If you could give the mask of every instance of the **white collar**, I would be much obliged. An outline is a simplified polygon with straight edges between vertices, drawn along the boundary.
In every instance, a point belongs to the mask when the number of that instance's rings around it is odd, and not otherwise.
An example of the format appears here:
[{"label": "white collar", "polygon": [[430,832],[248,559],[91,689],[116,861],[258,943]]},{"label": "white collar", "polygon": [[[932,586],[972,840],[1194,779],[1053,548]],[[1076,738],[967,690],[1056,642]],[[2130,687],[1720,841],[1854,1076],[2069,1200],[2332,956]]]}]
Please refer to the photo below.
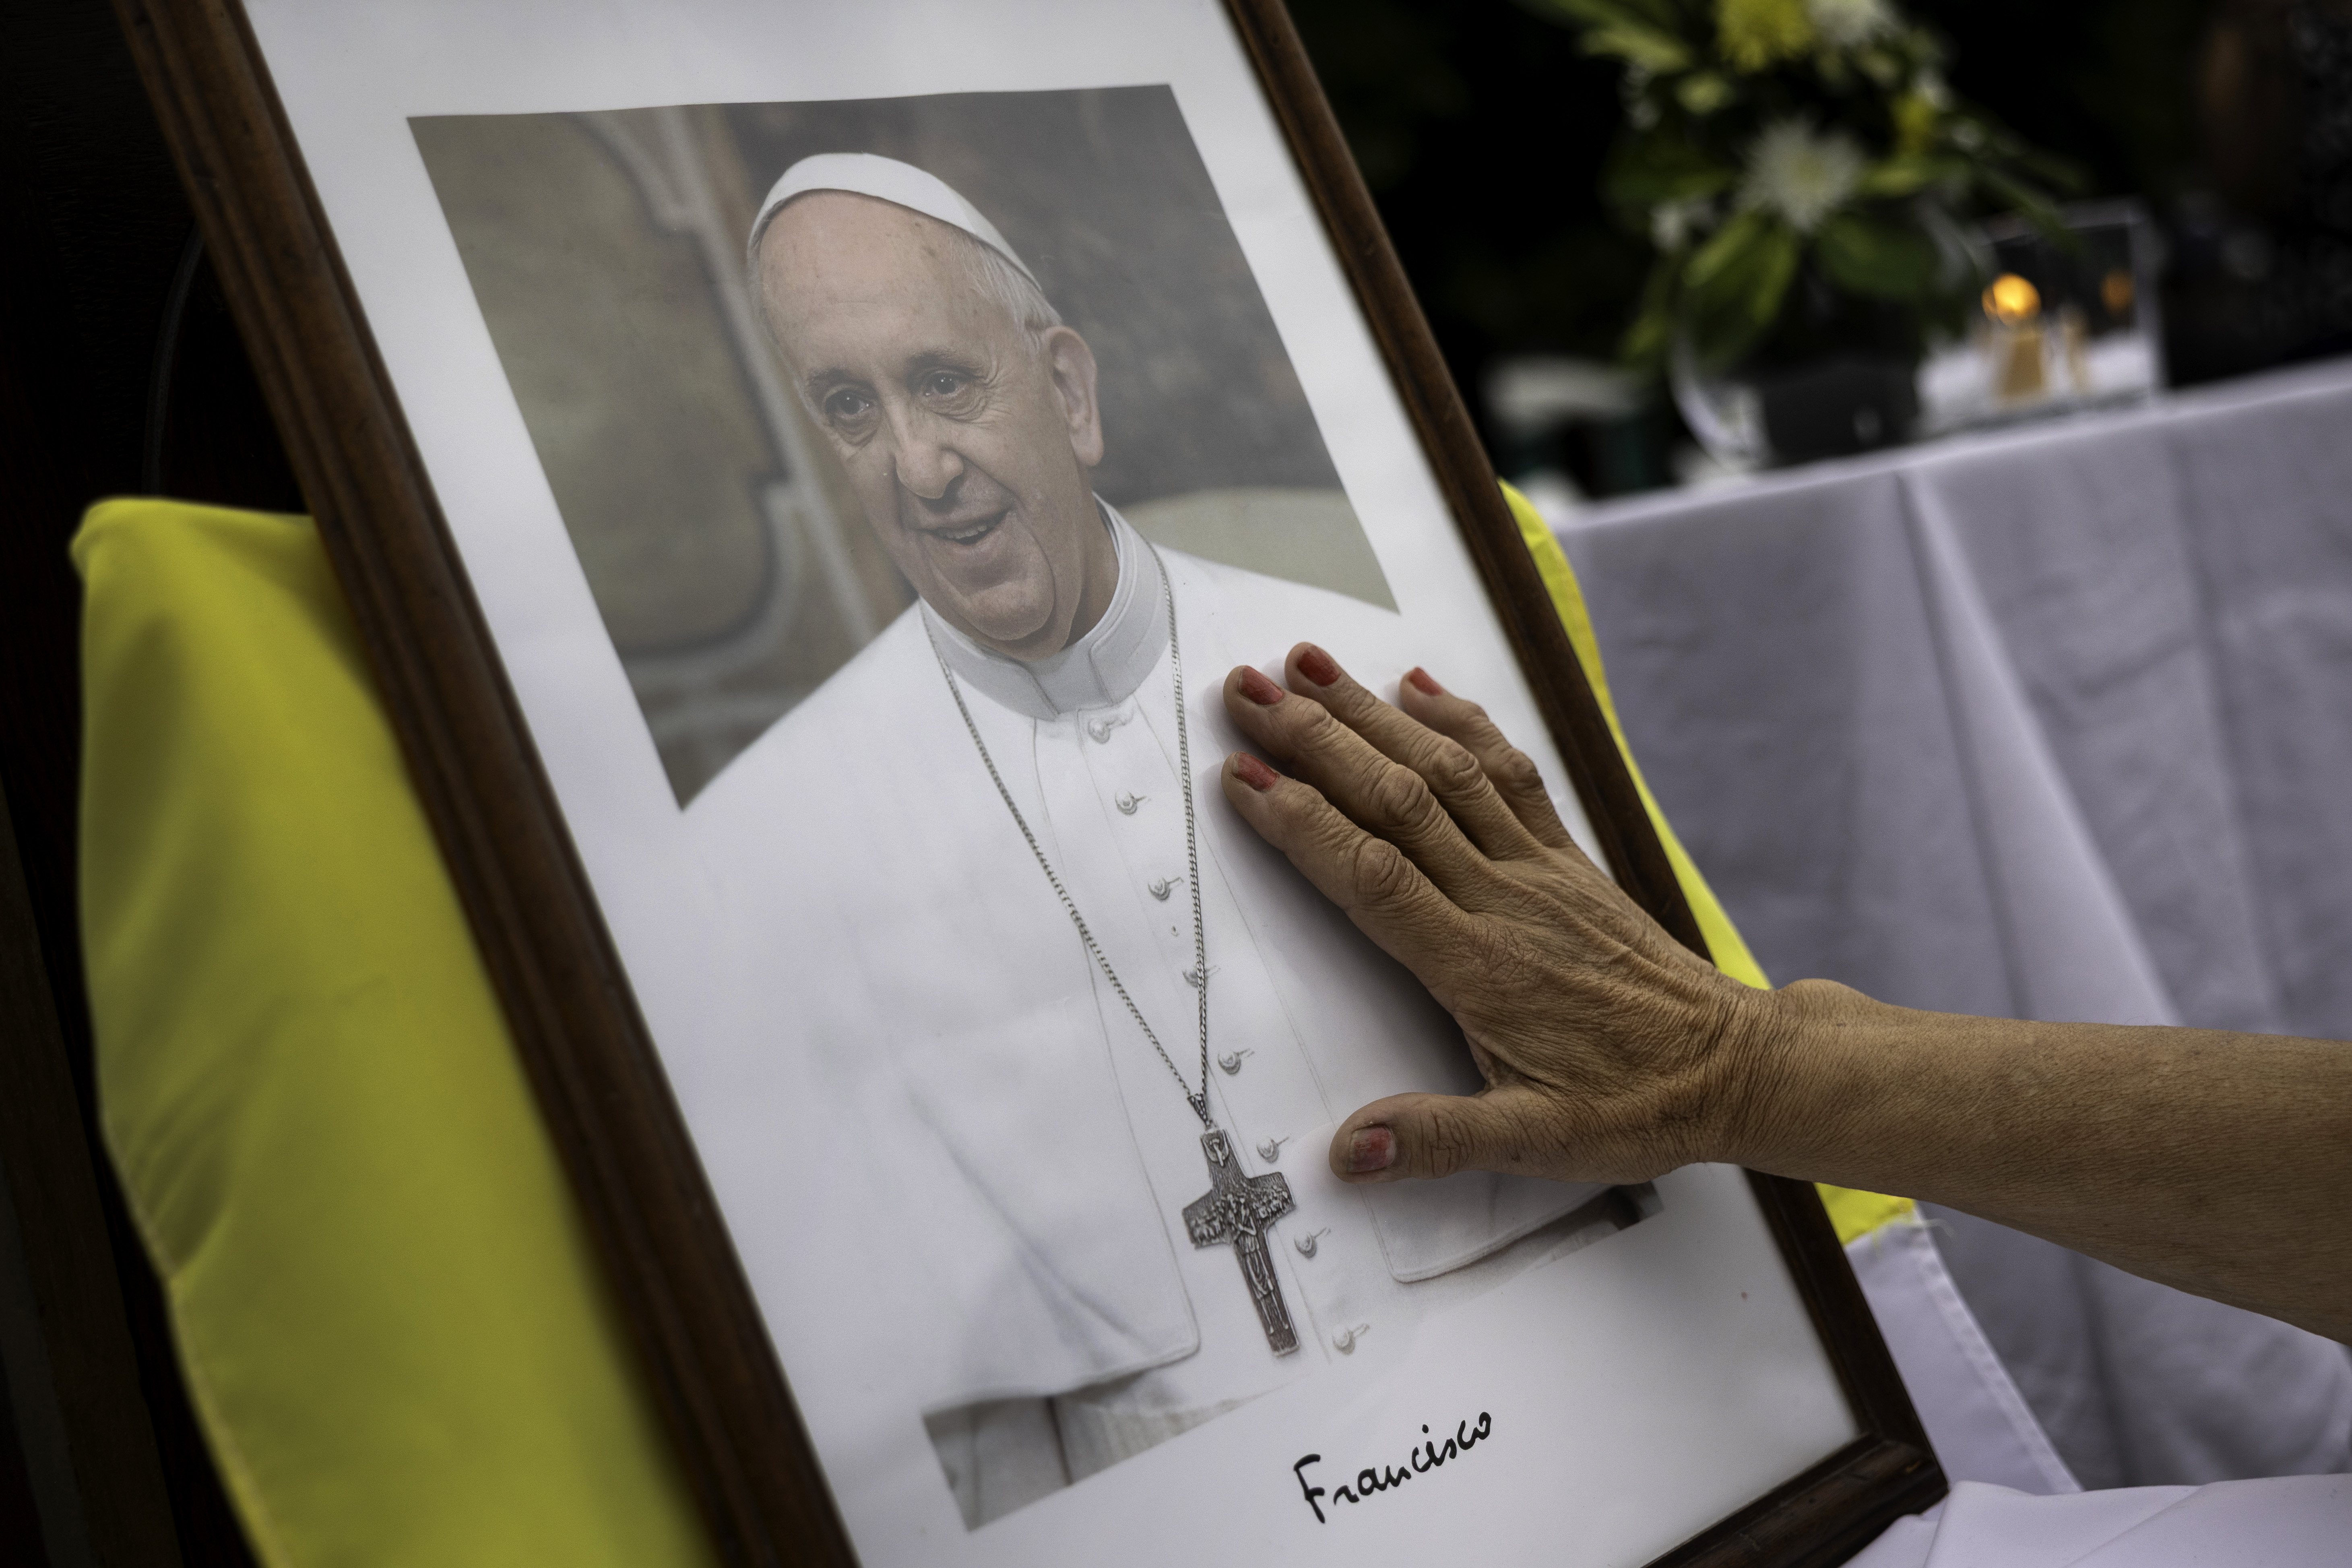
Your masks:
[{"label": "white collar", "polygon": [[1114,508],[1096,498],[1117,549],[1118,574],[1112,600],[1098,622],[1076,642],[1037,661],[1016,660],[982,647],[947,623],[925,601],[920,610],[934,647],[958,678],[1003,706],[1034,720],[1050,721],[1074,711],[1116,705],[1133,693],[1153,669],[1168,639],[1162,570],[1155,552]]}]

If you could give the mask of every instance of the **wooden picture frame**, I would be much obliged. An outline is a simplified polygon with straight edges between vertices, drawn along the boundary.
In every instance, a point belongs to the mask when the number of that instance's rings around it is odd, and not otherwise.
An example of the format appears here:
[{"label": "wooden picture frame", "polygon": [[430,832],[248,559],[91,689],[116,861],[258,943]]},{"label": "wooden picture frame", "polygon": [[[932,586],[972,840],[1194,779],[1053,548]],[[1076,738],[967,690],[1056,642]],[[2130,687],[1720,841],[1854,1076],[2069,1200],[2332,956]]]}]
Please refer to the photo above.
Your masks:
[{"label": "wooden picture frame", "polygon": [[[724,1561],[745,1564],[857,1561],[582,860],[441,507],[255,32],[237,0],[117,0],[118,8],[329,554],[372,658],[384,700],[551,1130]],[[1477,437],[1279,0],[1227,0],[1227,10],[1531,689],[1610,869],[1630,894],[1688,947],[1706,948],[1496,485]],[[1804,1184],[1751,1173],[1752,1188],[1809,1309],[1859,1436],[1655,1560],[1655,1564],[1826,1564],[1844,1560],[1892,1520],[1940,1496],[1943,1478],[1819,1203]]]}]

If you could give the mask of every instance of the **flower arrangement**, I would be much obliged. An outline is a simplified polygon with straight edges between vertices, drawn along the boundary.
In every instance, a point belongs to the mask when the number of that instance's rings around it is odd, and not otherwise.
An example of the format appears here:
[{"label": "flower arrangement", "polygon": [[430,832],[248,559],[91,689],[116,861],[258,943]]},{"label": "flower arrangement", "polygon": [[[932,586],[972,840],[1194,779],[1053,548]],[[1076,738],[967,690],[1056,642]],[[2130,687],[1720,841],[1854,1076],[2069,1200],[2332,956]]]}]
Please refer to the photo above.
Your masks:
[{"label": "flower arrangement", "polygon": [[1603,175],[1603,196],[1623,219],[1645,231],[1657,253],[1623,351],[1631,361],[1656,366],[1681,342],[1703,365],[1860,348],[1916,359],[1931,330],[1957,328],[1968,300],[1981,285],[1954,219],[1973,208],[2013,208],[2053,233],[2059,218],[2046,187],[2073,183],[2066,165],[2035,151],[1948,89],[1940,42],[1886,0],[1525,0],[1533,8],[1580,29],[1586,52],[1622,60],[1624,127]]}]

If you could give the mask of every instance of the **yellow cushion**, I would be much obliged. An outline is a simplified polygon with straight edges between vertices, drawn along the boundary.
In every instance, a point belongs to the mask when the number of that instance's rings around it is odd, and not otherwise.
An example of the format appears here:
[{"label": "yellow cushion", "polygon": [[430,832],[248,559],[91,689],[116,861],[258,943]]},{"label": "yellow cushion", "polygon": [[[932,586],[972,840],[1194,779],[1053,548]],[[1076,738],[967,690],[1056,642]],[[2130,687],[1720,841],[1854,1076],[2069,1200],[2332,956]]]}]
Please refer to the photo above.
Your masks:
[{"label": "yellow cushion", "polygon": [[106,1136],[168,1294],[182,1361],[214,1449],[258,1553],[275,1568],[391,1564],[698,1565],[711,1556],[504,1032],[503,1024],[378,703],[352,628],[309,521],[141,500],[93,508],[73,548],[87,584],[83,917]]},{"label": "yellow cushion", "polygon": [[1912,1199],[1819,1184],[1818,1188],[1841,1244],[1848,1244],[1891,1223],[1916,1214],[1916,1205]]},{"label": "yellow cushion", "polygon": [[[1504,492],[1594,693],[1717,967],[1727,974],[1759,989],[1769,989],[1769,982],[1683,846],[1647,786],[1618,721],[1597,643],[1572,566],[1548,526],[1527,498],[1506,482]],[[1822,1184],[1818,1188],[1843,1244],[1913,1211],[1912,1200]]]}]

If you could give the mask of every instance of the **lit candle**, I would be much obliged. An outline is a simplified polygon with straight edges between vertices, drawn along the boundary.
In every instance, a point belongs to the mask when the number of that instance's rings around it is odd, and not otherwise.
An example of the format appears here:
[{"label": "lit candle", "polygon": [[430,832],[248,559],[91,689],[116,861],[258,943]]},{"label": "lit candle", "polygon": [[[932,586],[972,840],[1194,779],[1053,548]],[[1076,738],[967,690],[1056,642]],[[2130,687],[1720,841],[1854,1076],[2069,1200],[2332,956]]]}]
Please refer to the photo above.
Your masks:
[{"label": "lit candle", "polygon": [[2012,272],[1998,276],[1982,292],[1982,309],[1993,325],[1992,346],[1996,395],[2006,402],[2038,395],[2046,388],[2043,334],[2039,323],[2041,302],[2039,292],[2030,281]]}]

